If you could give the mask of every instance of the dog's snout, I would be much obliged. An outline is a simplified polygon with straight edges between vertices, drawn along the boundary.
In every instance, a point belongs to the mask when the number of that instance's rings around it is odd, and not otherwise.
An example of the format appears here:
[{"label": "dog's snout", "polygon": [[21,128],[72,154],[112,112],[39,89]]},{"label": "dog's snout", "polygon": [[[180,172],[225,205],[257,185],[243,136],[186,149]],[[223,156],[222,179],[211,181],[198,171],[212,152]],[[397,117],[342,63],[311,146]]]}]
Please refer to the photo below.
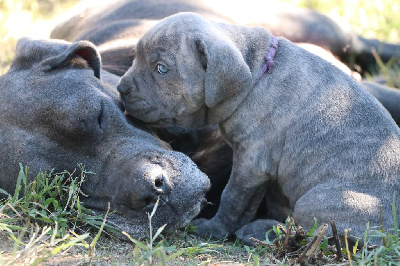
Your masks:
[{"label": "dog's snout", "polygon": [[134,79],[134,67],[132,66],[120,79],[117,89],[121,95],[122,96],[126,96],[132,89],[132,85],[133,87],[135,82]]},{"label": "dog's snout", "polygon": [[128,193],[128,199],[126,203],[131,208],[135,210],[140,210],[146,208],[150,210],[154,205],[157,201],[158,197],[160,197],[159,205],[163,205],[167,203],[169,199],[169,196],[172,190],[172,187],[168,178],[162,170],[156,168],[144,174],[143,179],[135,183],[135,188]]},{"label": "dog's snout", "polygon": [[166,176],[163,174],[158,174],[154,179],[153,185],[154,183],[154,188],[158,194],[169,194],[171,191],[171,187]]},{"label": "dog's snout", "polygon": [[124,96],[128,94],[130,89],[130,86],[125,82],[124,81],[122,78],[118,86],[117,85],[117,89],[122,96]]}]

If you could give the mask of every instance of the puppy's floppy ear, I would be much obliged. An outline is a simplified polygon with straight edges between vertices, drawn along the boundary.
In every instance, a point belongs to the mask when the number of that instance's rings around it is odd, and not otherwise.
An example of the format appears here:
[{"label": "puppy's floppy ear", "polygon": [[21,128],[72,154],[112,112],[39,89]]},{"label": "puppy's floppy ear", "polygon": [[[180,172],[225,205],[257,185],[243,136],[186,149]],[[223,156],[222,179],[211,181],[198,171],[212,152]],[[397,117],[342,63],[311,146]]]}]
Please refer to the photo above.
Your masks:
[{"label": "puppy's floppy ear", "polygon": [[215,106],[224,99],[252,85],[252,78],[250,70],[238,48],[235,45],[228,37],[219,35],[215,38],[198,38],[196,41],[196,46],[201,56],[201,62],[206,71],[205,80],[205,102],[207,107],[211,108]]}]

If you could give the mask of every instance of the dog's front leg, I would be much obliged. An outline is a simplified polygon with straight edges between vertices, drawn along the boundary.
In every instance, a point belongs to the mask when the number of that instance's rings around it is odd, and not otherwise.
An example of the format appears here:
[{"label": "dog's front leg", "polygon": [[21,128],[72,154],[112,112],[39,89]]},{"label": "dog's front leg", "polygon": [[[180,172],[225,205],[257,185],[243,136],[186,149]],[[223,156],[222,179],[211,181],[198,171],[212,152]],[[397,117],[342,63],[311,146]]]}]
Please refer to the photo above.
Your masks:
[{"label": "dog's front leg", "polygon": [[228,183],[223,192],[221,198],[221,202],[217,214],[210,220],[204,219],[200,219],[193,221],[193,226],[195,224],[197,233],[202,236],[211,236],[216,239],[220,239],[235,232],[239,228],[248,223],[253,219],[266,190],[266,176],[254,162],[248,156],[234,156],[234,163],[231,176]]}]

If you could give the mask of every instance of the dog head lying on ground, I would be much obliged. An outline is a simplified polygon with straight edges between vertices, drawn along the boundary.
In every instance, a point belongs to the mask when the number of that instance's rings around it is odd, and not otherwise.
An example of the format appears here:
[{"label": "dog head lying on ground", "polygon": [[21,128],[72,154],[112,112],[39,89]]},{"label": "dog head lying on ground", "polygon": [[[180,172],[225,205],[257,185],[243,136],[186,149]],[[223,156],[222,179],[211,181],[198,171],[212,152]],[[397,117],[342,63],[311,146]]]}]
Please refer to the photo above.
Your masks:
[{"label": "dog head lying on ground", "polygon": [[392,196],[399,191],[400,159],[400,131],[389,114],[381,104],[345,73],[319,57],[308,52],[283,38],[276,38],[263,28],[251,28],[213,22],[193,13],[182,13],[163,20],[140,39],[137,46],[137,56],[132,66],[121,80],[118,87],[126,109],[131,115],[149,124],[161,126],[172,125],[195,127],[218,123],[223,135],[233,148],[233,167],[230,179],[222,195],[220,207],[216,215],[210,220],[199,220],[195,223],[200,234],[221,238],[245,225],[251,229],[253,236],[264,238],[267,222],[250,223],[270,181],[275,181],[288,199],[295,221],[309,229],[312,225],[314,216],[321,224],[334,220],[340,232],[349,227],[355,235],[363,234],[367,220],[373,225],[379,225],[379,211],[382,204],[384,226],[392,227],[391,210]]},{"label": "dog head lying on ground", "polygon": [[[148,231],[148,220],[147,213],[151,211],[159,195],[160,204],[153,220],[153,227],[157,228],[167,223],[169,227],[184,226],[199,213],[203,197],[209,186],[209,180],[195,165],[190,159],[181,153],[171,151],[166,144],[128,122],[121,109],[116,88],[117,77],[101,70],[100,58],[94,45],[84,41],[72,43],[58,41],[21,39],[17,44],[16,55],[10,70],[0,78],[0,143],[2,148],[0,152],[0,187],[9,193],[13,193],[18,175],[18,163],[29,166],[32,174],[42,171],[54,169],[57,173],[66,170],[72,172],[78,163],[84,164],[86,169],[97,173],[87,177],[81,189],[89,197],[81,199],[85,206],[101,213],[106,211],[109,202],[114,213],[109,220],[133,237],[144,237]],[[100,80],[100,74],[103,81],[110,82],[111,86]]]}]

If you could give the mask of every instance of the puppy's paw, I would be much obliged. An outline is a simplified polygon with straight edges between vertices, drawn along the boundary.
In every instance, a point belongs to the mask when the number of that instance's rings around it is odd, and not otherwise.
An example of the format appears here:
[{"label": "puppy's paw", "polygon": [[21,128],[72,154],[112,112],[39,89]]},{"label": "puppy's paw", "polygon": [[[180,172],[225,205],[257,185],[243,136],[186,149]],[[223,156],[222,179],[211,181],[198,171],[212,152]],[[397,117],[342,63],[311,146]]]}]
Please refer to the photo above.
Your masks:
[{"label": "puppy's paw", "polygon": [[202,218],[200,219],[196,219],[192,221],[192,225],[196,226],[196,232],[199,236],[204,237],[211,237],[214,239],[221,239],[226,237],[230,235],[228,231],[224,229],[225,227],[222,223],[215,219],[214,218],[209,220]]},{"label": "puppy's paw", "polygon": [[[251,246],[255,244],[255,242],[251,241],[250,238],[252,237],[259,240],[264,241],[266,240],[266,234],[268,230],[273,229],[273,226],[276,226],[281,223],[277,222],[279,221],[268,219],[259,219],[245,225],[235,232],[236,237],[241,240],[243,244]],[[268,236],[268,240],[272,240],[276,238],[276,234],[272,231]]]}]

